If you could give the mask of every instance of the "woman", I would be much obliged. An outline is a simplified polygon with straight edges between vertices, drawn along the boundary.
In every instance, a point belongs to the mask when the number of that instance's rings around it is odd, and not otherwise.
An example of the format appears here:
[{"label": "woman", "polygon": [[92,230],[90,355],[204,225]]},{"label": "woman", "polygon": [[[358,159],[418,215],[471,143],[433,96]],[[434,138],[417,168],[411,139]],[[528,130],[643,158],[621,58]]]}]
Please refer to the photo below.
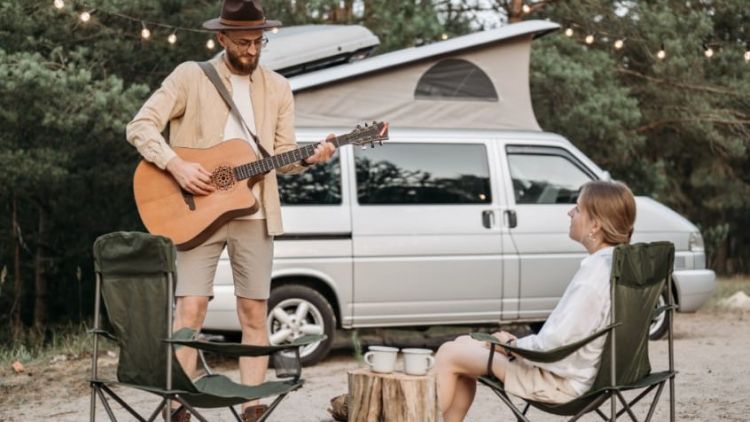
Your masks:
[{"label": "woman", "polygon": [[[520,348],[545,351],[580,340],[607,326],[609,322],[610,300],[610,276],[613,249],[617,244],[629,243],[635,219],[635,200],[629,188],[620,182],[594,181],[582,186],[576,206],[568,212],[571,220],[568,237],[582,244],[589,254],[583,261],[560,301],[547,320],[539,334],[518,339],[509,333],[502,331],[492,334],[501,341]],[[564,403],[583,395],[592,385],[597,372],[605,340],[602,336],[588,344],[561,361],[545,364],[528,361],[522,358],[509,358],[501,347],[496,353],[492,369],[495,376],[505,384],[506,391],[517,396],[541,402]],[[488,345],[465,335],[441,346],[436,355],[435,371],[438,377],[438,398],[445,422],[462,421],[475,397],[476,378],[487,374]]]}]

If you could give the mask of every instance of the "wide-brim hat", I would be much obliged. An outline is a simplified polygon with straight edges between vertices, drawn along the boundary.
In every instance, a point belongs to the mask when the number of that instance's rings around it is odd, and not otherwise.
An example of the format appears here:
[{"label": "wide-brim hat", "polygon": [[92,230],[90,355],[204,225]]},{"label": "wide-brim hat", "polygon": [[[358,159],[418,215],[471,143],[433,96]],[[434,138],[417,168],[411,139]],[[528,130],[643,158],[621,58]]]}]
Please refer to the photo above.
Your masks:
[{"label": "wide-brim hat", "polygon": [[220,17],[208,20],[202,24],[203,28],[215,31],[242,30],[264,30],[279,27],[283,24],[277,20],[267,20],[265,16],[259,0],[224,0],[222,6]]}]

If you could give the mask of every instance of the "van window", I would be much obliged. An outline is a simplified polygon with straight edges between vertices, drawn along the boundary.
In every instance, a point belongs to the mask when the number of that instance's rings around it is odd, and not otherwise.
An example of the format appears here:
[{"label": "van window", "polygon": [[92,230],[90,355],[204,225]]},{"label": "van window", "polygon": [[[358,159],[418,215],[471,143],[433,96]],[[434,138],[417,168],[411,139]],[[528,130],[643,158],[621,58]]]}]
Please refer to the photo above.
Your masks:
[{"label": "van window", "polygon": [[579,189],[585,183],[593,179],[593,175],[569,153],[563,149],[550,147],[519,147],[510,146],[506,148],[516,204],[564,204],[576,202]]},{"label": "van window", "polygon": [[491,195],[488,160],[485,146],[481,144],[389,144],[384,148],[364,150],[355,149],[355,157],[358,200],[360,204],[462,204],[491,203]]},{"label": "van window", "polygon": [[485,72],[476,65],[466,60],[460,59],[446,59],[440,61],[428,69],[418,82],[414,95],[416,100],[431,100],[498,101],[498,96],[491,80]]},{"label": "van window", "polygon": [[[277,174],[281,205],[336,205],[342,203],[340,165],[338,150],[328,162],[311,166],[304,172],[300,174],[288,175]],[[306,143],[299,143],[300,147]]]}]

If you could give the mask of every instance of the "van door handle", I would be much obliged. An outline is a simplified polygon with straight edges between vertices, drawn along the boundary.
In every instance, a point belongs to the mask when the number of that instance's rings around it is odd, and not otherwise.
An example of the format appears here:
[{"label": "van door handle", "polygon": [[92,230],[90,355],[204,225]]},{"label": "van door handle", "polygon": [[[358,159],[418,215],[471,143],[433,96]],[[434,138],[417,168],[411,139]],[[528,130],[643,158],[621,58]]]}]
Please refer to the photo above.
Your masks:
[{"label": "van door handle", "polygon": [[505,214],[507,219],[509,229],[510,228],[515,228],[517,225],[517,215],[515,211],[513,210],[505,210]]},{"label": "van door handle", "polygon": [[494,214],[493,210],[486,210],[482,212],[482,225],[486,228],[492,228],[494,225]]}]

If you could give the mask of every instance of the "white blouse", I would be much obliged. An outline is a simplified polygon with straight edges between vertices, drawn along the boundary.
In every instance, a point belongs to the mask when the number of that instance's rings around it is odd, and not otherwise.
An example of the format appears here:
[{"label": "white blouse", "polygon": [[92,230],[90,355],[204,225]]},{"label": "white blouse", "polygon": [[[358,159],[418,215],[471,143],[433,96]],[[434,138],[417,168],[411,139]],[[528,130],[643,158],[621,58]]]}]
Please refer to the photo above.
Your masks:
[{"label": "white blouse", "polygon": [[[549,317],[538,334],[524,337],[517,340],[516,345],[520,348],[541,351],[546,351],[578,341],[606,327],[610,320],[610,278],[612,262],[613,247],[606,247],[588,256],[582,260],[580,267],[565,291],[562,298]],[[594,340],[564,359],[557,362],[547,363],[527,362],[532,365],[542,368],[568,380],[572,388],[580,395],[586,393],[590,388],[597,374],[606,337],[606,335]]]}]

